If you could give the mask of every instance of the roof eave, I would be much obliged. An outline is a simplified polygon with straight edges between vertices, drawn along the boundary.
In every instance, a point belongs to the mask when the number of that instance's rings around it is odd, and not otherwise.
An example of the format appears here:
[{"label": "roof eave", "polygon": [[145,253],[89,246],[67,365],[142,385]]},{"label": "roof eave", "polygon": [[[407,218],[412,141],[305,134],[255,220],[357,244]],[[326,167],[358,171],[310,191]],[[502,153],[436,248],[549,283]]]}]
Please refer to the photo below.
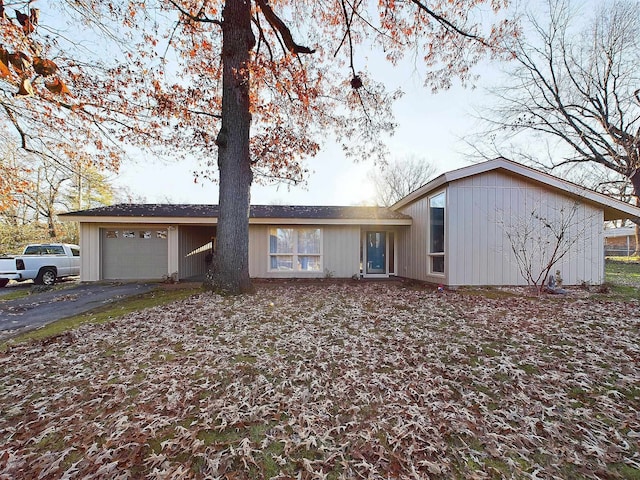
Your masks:
[{"label": "roof eave", "polygon": [[546,173],[520,164],[504,158],[500,157],[495,159],[465,167],[445,173],[416,190],[392,206],[392,210],[397,210],[429,194],[435,190],[454,181],[490,171],[497,170],[502,170],[563,192],[568,195],[579,198],[602,207],[605,213],[605,221],[613,220],[628,219],[635,222],[640,218],[640,208],[615,199],[608,196],[580,186]]},{"label": "roof eave", "polygon": [[[253,217],[249,219],[249,224],[262,225],[369,225],[392,226],[408,226],[412,225],[412,218],[397,218],[393,219],[383,218],[359,218],[347,219],[325,218],[259,218]],[[201,224],[216,225],[218,221],[217,217],[179,217],[105,216],[67,215],[59,219],[62,221],[73,221],[83,223],[114,224],[179,224],[188,225]]]}]

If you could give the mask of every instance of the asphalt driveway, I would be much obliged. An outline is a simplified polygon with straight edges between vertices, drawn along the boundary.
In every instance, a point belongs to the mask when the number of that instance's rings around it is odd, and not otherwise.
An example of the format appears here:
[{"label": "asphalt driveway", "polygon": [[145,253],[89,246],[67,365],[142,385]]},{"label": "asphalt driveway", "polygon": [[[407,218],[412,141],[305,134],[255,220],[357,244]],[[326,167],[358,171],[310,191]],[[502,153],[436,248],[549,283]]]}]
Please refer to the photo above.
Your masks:
[{"label": "asphalt driveway", "polygon": [[37,293],[16,300],[2,301],[0,295],[0,340],[6,339],[28,330],[32,330],[61,319],[80,314],[101,306],[107,303],[116,302],[126,297],[148,292],[154,288],[154,284],[122,283],[91,283],[89,284],[78,284],[64,289]]}]

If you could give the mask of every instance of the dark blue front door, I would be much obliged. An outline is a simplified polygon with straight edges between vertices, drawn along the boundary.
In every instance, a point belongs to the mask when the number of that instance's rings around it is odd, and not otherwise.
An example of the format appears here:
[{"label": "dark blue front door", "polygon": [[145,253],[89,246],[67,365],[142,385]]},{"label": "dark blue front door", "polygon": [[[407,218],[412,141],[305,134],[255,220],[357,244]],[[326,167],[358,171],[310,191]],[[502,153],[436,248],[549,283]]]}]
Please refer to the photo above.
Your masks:
[{"label": "dark blue front door", "polygon": [[366,237],[366,245],[367,265],[366,274],[387,274],[386,261],[386,232],[367,232]]}]

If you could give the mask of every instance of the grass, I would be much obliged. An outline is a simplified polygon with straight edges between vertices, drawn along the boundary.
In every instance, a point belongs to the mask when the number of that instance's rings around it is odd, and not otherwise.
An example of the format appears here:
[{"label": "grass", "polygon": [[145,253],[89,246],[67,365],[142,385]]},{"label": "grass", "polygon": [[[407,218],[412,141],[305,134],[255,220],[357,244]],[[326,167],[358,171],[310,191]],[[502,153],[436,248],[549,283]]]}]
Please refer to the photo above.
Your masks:
[{"label": "grass", "polygon": [[[553,302],[518,295],[515,289],[475,289],[437,294],[392,283],[276,285],[258,289],[255,294],[228,298],[200,294],[197,285],[158,285],[157,289],[27,333],[0,347],[0,356],[7,373],[0,385],[0,404],[13,405],[0,418],[0,444],[4,422],[17,432],[6,440],[42,459],[26,470],[36,477],[64,454],[58,476],[78,465],[79,472],[89,473],[102,461],[100,455],[119,455],[123,445],[132,445],[136,455],[120,456],[119,468],[135,477],[149,476],[158,467],[169,477],[202,478],[208,475],[242,479],[290,478],[303,471],[303,478],[399,478],[415,467],[422,475],[452,478],[531,478],[532,473],[565,478],[607,478],[640,479],[640,471],[632,461],[639,454],[631,434],[640,428],[633,416],[639,407],[638,377],[629,353],[635,351],[640,293],[640,264],[606,261],[608,292],[553,297]],[[24,430],[23,412],[50,409],[29,431]],[[547,441],[574,460],[537,448]],[[575,459],[598,470],[592,477],[572,463]],[[591,458],[575,446],[594,446]],[[415,445],[433,445],[433,450],[414,450]],[[74,332],[81,325],[104,323]],[[611,457],[595,457],[609,448]],[[4,460],[0,448],[0,474]]]},{"label": "grass", "polygon": [[612,261],[616,262],[631,263],[636,262],[634,263],[640,262],[640,256],[607,256],[606,259]]},{"label": "grass", "polygon": [[12,290],[7,293],[3,292],[3,295],[0,296],[0,304],[7,301],[21,299],[29,296],[35,293],[39,293],[38,289],[46,288],[52,291],[58,291],[67,289],[76,285],[74,281],[70,283],[57,283],[51,287],[46,287],[39,285],[32,284],[30,288],[27,288],[23,286],[17,287],[8,287]]},{"label": "grass", "polygon": [[[612,257],[607,259],[605,269],[605,277],[607,282],[624,284],[631,283],[635,284],[640,287],[640,257]],[[636,258],[633,260],[621,260],[621,258]]]},{"label": "grass", "polygon": [[[87,322],[106,321],[43,342],[23,343],[1,354],[0,405],[10,406],[0,414],[0,472],[31,477],[82,478],[103,469],[101,478],[130,477],[271,479],[298,478],[516,478],[638,478],[637,412],[640,407],[640,378],[635,363],[640,319],[637,300],[628,302],[613,295],[604,303],[593,290],[554,297],[553,302],[526,295],[480,295],[405,288],[400,282],[312,283],[259,285],[254,294],[227,298],[212,294],[190,295],[198,289],[169,286],[88,315]],[[161,308],[137,310],[180,299]]]},{"label": "grass", "polygon": [[610,288],[608,294],[625,299],[640,299],[640,257],[611,257],[607,259],[605,266],[605,274],[606,286]]},{"label": "grass", "polygon": [[110,303],[79,315],[70,317],[48,324],[41,328],[24,333],[0,344],[0,352],[5,351],[9,346],[33,340],[39,340],[62,335],[77,328],[82,325],[107,323],[132,312],[140,311],[149,308],[169,304],[200,292],[201,288],[195,284],[182,284],[167,286],[160,283],[157,288],[149,292],[120,300],[116,303]]},{"label": "grass", "polygon": [[[157,289],[147,293],[127,298],[115,304],[108,304],[104,306],[77,316],[70,317],[47,325],[40,329],[24,333],[4,343],[0,343],[0,351],[5,351],[8,346],[27,341],[43,339],[64,334],[82,325],[90,323],[97,324],[112,321],[131,312],[140,311],[151,307],[169,304],[199,292],[201,288],[194,284],[179,284],[170,286],[160,284]],[[640,299],[640,257],[607,257],[605,269],[605,277],[607,284],[606,296],[612,296],[618,299]],[[494,299],[504,299],[518,296],[514,292],[491,288],[464,288],[465,294]],[[0,297],[0,304],[4,301],[22,298],[31,294],[31,290],[21,289]],[[61,290],[69,287],[62,284],[52,288]]]}]

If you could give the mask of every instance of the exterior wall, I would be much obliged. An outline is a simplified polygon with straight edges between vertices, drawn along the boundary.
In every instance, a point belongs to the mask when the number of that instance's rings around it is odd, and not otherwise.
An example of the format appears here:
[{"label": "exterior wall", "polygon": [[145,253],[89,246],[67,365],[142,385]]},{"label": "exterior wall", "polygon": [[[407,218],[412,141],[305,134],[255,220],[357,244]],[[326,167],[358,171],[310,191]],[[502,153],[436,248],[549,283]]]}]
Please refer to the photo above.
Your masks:
[{"label": "exterior wall", "polygon": [[[348,278],[360,272],[360,225],[352,226],[320,226],[322,233],[322,247],[323,271],[310,273],[298,272],[294,276],[302,278],[324,277],[328,272],[335,278]],[[203,274],[206,270],[205,252],[188,255],[194,250],[210,241],[212,227],[173,227],[163,226],[167,228],[168,240],[168,275],[177,271],[181,279]],[[102,279],[101,270],[102,255],[100,234],[102,228],[122,228],[122,226],[113,224],[100,224],[80,223],[81,270],[81,281],[98,281]],[[293,277],[289,272],[268,272],[269,260],[268,244],[269,225],[249,225],[249,264],[250,276],[254,278],[284,278]],[[130,229],[138,227],[128,223],[124,228]],[[161,228],[157,224],[152,228]]]},{"label": "exterior wall", "polygon": [[624,228],[609,230],[605,235],[605,254],[608,256],[631,256],[636,250],[635,227]]},{"label": "exterior wall", "polygon": [[[445,276],[429,274],[428,238],[429,226],[429,196],[424,196],[399,210],[413,218],[413,227],[399,234],[399,257],[398,274],[404,277],[452,286],[473,285],[526,285],[526,281],[520,273],[508,235],[523,229],[525,222],[532,221],[532,211],[544,218],[567,216],[564,212],[574,211],[575,200],[542,187],[497,171],[491,171],[452,182],[446,187],[445,232]],[[601,209],[582,203],[575,208],[568,233],[572,238],[579,237],[571,246],[569,253],[552,269],[552,273],[559,268],[565,285],[579,284],[584,281],[596,284],[604,282],[603,229],[604,215]],[[534,236],[547,229],[541,226],[534,230]],[[543,243],[532,240],[531,245]],[[541,222],[534,219],[536,226]],[[434,190],[433,195],[442,190]]]},{"label": "exterior wall", "polygon": [[178,253],[179,239],[179,231],[178,226],[172,225],[167,227],[167,256],[168,254],[167,270],[166,275],[171,276],[175,273],[179,279],[179,257]]},{"label": "exterior wall", "polygon": [[322,278],[328,273],[337,278],[348,278],[360,272],[360,226],[330,226],[324,225],[318,227],[322,229],[322,254],[323,270],[319,272],[269,272],[269,230],[272,225],[249,225],[249,273],[252,278]]},{"label": "exterior wall", "polygon": [[80,223],[80,232],[79,230],[80,240],[81,257],[80,268],[80,281],[97,281],[101,279],[101,262],[100,239],[100,228],[97,224]]},{"label": "exterior wall", "polygon": [[[575,200],[546,189],[542,186],[494,171],[452,182],[447,189],[447,259],[448,285],[526,285],[526,281],[520,273],[512,248],[512,242],[507,236],[524,232],[533,224],[532,235],[549,239],[548,230],[534,215],[550,220],[551,224],[557,227],[562,219],[568,224],[567,233],[572,240],[567,254],[553,267],[552,273],[559,269],[565,285],[574,285],[586,281],[597,284],[604,282],[603,232],[604,216],[601,209],[582,203],[576,205]],[[533,249],[541,247],[545,242],[534,238],[529,243]],[[550,258],[548,252],[540,258]]]},{"label": "exterior wall", "polygon": [[113,224],[102,224],[84,223],[80,222],[81,273],[80,277],[81,281],[98,281],[103,279],[102,270],[102,253],[101,230],[106,228],[127,230],[136,229],[167,229],[168,261],[168,267],[167,276],[172,273],[178,271],[178,257],[177,253],[178,235],[178,229],[173,226],[154,224],[150,226],[149,224],[127,224],[123,225]]},{"label": "exterior wall", "polygon": [[[447,229],[445,233],[445,275],[433,274],[429,273],[430,258],[428,254],[429,236],[429,197],[426,196],[402,208],[400,212],[413,217],[413,224],[408,228],[397,231],[397,261],[396,272],[398,276],[408,278],[440,284],[448,284],[446,274],[449,270],[448,265],[450,257],[450,251],[448,247],[448,240]],[[449,200],[447,194],[445,210],[445,230],[449,221]],[[442,189],[432,192],[438,194]]]},{"label": "exterior wall", "polygon": [[179,260],[179,265],[177,270],[179,273],[179,278],[182,279],[204,275],[207,270],[207,264],[205,260],[206,255],[211,251],[202,247],[208,244],[215,235],[215,227],[209,226],[205,227],[199,226],[178,226],[178,248],[176,249]]}]

